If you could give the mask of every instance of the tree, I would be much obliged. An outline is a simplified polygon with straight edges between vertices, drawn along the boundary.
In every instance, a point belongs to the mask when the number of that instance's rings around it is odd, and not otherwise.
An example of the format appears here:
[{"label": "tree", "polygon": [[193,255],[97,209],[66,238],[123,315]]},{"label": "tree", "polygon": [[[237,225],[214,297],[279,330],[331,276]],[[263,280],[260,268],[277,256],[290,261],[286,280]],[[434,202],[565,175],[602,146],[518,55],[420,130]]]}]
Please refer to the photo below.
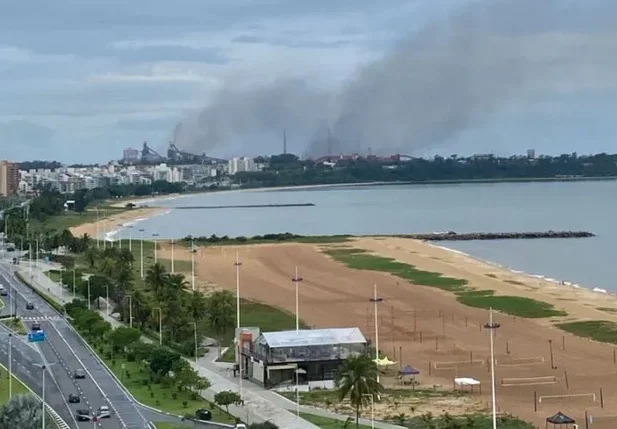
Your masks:
[{"label": "tree", "polygon": [[178,360],[181,360],[181,356],[177,353],[170,350],[164,347],[155,347],[150,356],[150,361],[149,366],[152,373],[161,377],[167,376],[174,366]]},{"label": "tree", "polygon": [[242,400],[238,392],[230,391],[220,391],[214,395],[214,400],[217,405],[225,407],[228,414],[229,412],[229,405],[240,405]]},{"label": "tree", "polygon": [[219,338],[219,348],[224,336],[229,330],[234,328],[235,324],[234,318],[235,314],[234,304],[235,302],[234,296],[229,291],[224,290],[214,292],[209,298],[207,318],[209,323]]},{"label": "tree", "polygon": [[111,332],[109,336],[110,341],[114,350],[119,351],[124,351],[126,347],[135,342],[139,340],[141,336],[141,332],[137,329],[128,327],[118,327]]},{"label": "tree", "polygon": [[365,355],[353,356],[346,359],[335,376],[335,384],[339,391],[339,396],[342,401],[347,397],[356,411],[356,429],[359,425],[359,419],[361,410],[367,403],[367,396],[371,396],[375,399],[379,399],[379,395],[383,390],[383,386],[377,381],[378,373],[378,369],[376,363],[369,357]]},{"label": "tree", "polygon": [[[7,403],[0,406],[0,429],[13,429],[17,428],[24,429],[38,429],[42,427],[42,407],[38,398],[31,394],[20,394],[12,397]],[[55,423],[49,419],[46,423],[46,428],[49,429],[55,427]]]},{"label": "tree", "polygon": [[168,279],[168,275],[163,265],[157,263],[152,266],[148,269],[146,274],[145,281],[147,288],[153,292],[157,296],[164,287]]}]

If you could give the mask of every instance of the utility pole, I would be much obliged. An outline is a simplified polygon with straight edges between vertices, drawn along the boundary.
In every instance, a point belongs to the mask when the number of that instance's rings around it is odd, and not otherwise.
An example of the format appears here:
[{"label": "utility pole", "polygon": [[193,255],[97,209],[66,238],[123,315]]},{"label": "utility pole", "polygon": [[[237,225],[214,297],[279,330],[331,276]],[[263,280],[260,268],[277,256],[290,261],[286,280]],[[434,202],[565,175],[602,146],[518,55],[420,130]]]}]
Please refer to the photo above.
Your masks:
[{"label": "utility pole", "polygon": [[495,330],[499,328],[500,324],[493,322],[493,312],[491,307],[489,310],[489,322],[483,326],[490,331],[490,340],[491,362],[491,384],[492,406],[492,425],[493,429],[497,429],[496,410],[496,404],[495,381],[495,370],[494,347],[494,334]]},{"label": "utility pole", "polygon": [[[377,296],[377,286],[378,285],[374,284],[374,296],[369,300],[374,303],[374,316],[375,338],[375,354],[376,364],[379,360],[379,345],[378,322],[378,305],[376,305],[384,300]],[[379,382],[379,373],[377,373],[377,382]]]}]

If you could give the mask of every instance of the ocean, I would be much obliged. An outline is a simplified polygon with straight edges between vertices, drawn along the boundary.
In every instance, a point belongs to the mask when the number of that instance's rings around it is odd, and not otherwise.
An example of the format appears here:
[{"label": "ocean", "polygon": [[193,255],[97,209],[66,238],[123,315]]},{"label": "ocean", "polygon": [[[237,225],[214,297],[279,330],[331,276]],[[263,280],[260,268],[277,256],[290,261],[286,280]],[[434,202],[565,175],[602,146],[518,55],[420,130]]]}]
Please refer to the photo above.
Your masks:
[{"label": "ocean", "polygon": [[[250,236],[268,233],[285,232],[308,235],[353,234],[393,234],[426,233],[441,231],[472,232],[499,232],[565,230],[585,230],[595,233],[597,237],[581,239],[553,239],[446,242],[439,244],[501,265],[528,273],[617,292],[617,264],[613,261],[617,239],[617,181],[587,181],[583,182],[485,183],[469,184],[358,186],[323,188],[226,192],[194,195],[156,202],[171,209],[167,214],[139,222],[139,227],[144,228],[146,237],[157,234],[162,238],[176,238],[207,235]],[[172,210],[177,207],[266,204],[296,204],[313,203],[313,207],[285,207]]]}]

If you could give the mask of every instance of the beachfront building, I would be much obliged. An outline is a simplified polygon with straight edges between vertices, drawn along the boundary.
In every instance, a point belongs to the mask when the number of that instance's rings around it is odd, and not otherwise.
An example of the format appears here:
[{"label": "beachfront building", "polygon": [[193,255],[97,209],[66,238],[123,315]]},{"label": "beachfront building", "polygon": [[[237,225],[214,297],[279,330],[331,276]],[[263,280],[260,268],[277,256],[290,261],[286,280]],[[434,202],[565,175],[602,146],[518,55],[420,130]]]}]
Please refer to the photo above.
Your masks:
[{"label": "beachfront building", "polygon": [[348,357],[367,353],[367,341],[358,327],[353,328],[340,328],[271,332],[267,332],[256,335],[255,328],[241,330],[239,337],[239,343],[241,347],[241,354],[240,361],[243,375],[257,383],[270,387],[293,386],[296,381],[296,374],[298,374],[299,383],[309,388],[333,388],[333,380],[336,372],[344,360]]}]

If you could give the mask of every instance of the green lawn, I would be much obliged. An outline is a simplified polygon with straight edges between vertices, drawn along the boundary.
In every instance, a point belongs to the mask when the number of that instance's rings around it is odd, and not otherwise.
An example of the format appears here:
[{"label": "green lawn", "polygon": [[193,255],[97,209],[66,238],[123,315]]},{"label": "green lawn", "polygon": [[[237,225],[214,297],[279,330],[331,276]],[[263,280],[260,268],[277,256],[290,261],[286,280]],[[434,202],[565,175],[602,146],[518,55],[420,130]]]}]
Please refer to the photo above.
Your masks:
[{"label": "green lawn", "polygon": [[19,319],[13,318],[9,318],[11,319],[4,319],[0,322],[11,329],[21,335],[26,335],[28,332],[26,327],[23,322]]},{"label": "green lawn", "polygon": [[[3,404],[9,401],[8,378],[8,371],[5,367],[0,365],[0,404]],[[22,382],[17,378],[13,375],[12,390],[13,395],[21,394],[30,393],[30,392]]]},{"label": "green lawn", "polygon": [[496,296],[493,291],[481,291],[473,289],[466,280],[448,277],[436,272],[420,270],[412,265],[400,262],[393,259],[371,254],[362,249],[348,248],[342,249],[328,249],[324,252],[334,259],[354,269],[387,272],[413,284],[438,288],[455,293],[459,302],[469,306],[486,309],[491,308],[509,315],[527,318],[541,318],[559,316],[566,316],[565,312],[557,309],[551,304],[533,299],[513,296]]},{"label": "green lawn", "polygon": [[[194,414],[197,409],[206,408],[211,411],[215,422],[234,424],[236,419],[199,396],[195,400],[190,392],[180,392],[173,386],[168,387],[161,384],[149,384],[150,372],[137,362],[129,362],[125,359],[116,357],[115,359],[103,359],[107,365],[137,400],[145,404],[176,415]],[[93,348],[99,352],[99,356],[104,357],[107,351],[106,346],[99,344],[95,347],[93,343]],[[101,354],[101,346],[103,351]]]},{"label": "green lawn", "polygon": [[[326,429],[340,429],[344,427],[344,421],[316,415],[307,413],[300,413],[300,417],[308,421],[321,428]],[[361,425],[357,426],[361,429],[371,429],[371,426]],[[353,423],[349,428],[356,428],[354,419]]]},{"label": "green lawn", "polygon": [[[202,246],[220,246],[241,245],[260,244],[295,243],[318,244],[331,244],[348,242],[354,236],[347,235],[304,236],[286,233],[279,234],[269,234],[261,236],[259,235],[251,237],[218,237],[216,236],[195,238],[195,244]],[[180,243],[185,246],[190,246],[191,241],[181,241]]]},{"label": "green lawn", "polygon": [[185,429],[191,426],[181,426],[173,423],[163,422],[155,422],[154,424],[157,429]]},{"label": "green lawn", "polygon": [[578,336],[589,338],[601,342],[617,344],[617,323],[609,321],[597,320],[590,321],[583,321],[562,323],[555,325],[563,330]]},{"label": "green lawn", "polygon": [[46,272],[45,271],[45,275],[53,281],[57,283],[60,283],[62,279],[61,276],[61,272],[58,270],[50,270]]}]

